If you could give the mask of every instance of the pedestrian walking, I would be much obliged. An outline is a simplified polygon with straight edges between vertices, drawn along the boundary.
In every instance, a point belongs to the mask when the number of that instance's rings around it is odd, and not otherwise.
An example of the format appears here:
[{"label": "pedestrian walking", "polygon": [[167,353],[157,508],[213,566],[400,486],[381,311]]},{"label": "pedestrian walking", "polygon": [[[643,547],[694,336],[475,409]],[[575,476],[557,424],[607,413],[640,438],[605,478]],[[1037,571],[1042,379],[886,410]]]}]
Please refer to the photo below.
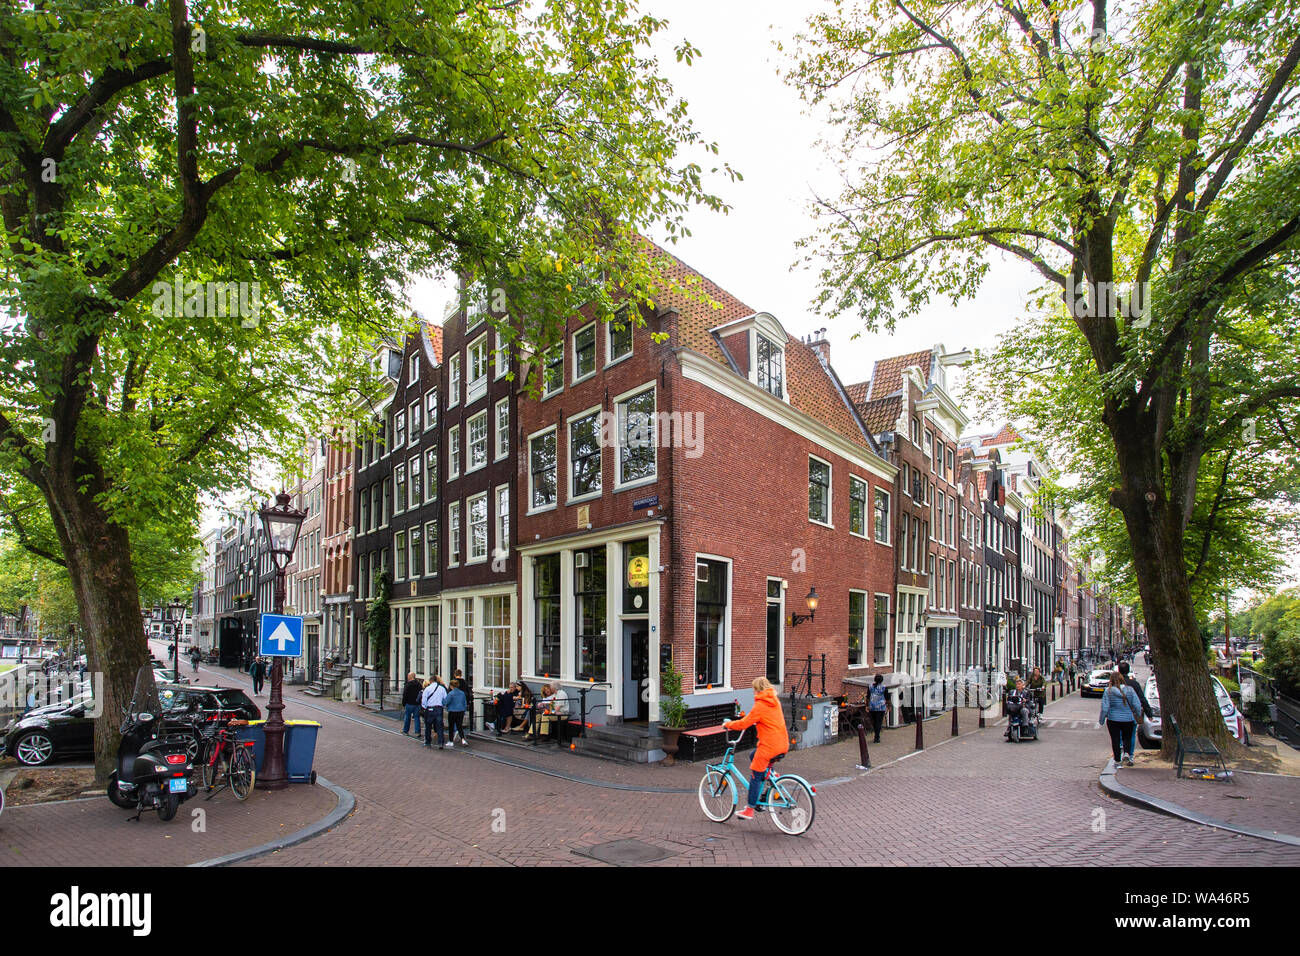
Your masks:
[{"label": "pedestrian walking", "polygon": [[466,721],[472,730],[473,710],[474,700],[471,685],[469,681],[465,679],[461,669],[456,669],[453,673],[453,680],[459,680],[461,688],[466,697]]},{"label": "pedestrian walking", "polygon": [[1118,766],[1121,762],[1126,766],[1132,766],[1136,725],[1142,711],[1139,699],[1135,691],[1124,682],[1123,675],[1116,670],[1111,673],[1109,686],[1103,694],[1098,726],[1106,726],[1110,734],[1114,761]]},{"label": "pedestrian walking", "polygon": [[874,743],[880,743],[882,726],[887,708],[886,693],[883,684],[883,675],[877,674],[869,691],[868,711],[870,716],[874,735]]},{"label": "pedestrian walking", "polygon": [[445,705],[449,723],[447,749],[453,749],[458,739],[462,746],[467,746],[464,734],[464,722],[468,700],[467,696],[463,688],[464,681],[459,678],[454,678],[451,682],[451,688],[447,696]]},{"label": "pedestrian walking", "polygon": [[410,672],[407,677],[407,681],[404,687],[403,696],[404,715],[403,730],[403,735],[409,735],[411,723],[414,719],[415,735],[418,739],[420,735],[422,684],[414,672]]},{"label": "pedestrian walking", "polygon": [[1139,699],[1142,713],[1149,719],[1154,717],[1154,713],[1146,699],[1143,686],[1130,675],[1130,663],[1126,661],[1120,663],[1117,669],[1124,679],[1125,684],[1133,689]]},{"label": "pedestrian walking", "polygon": [[266,667],[263,659],[259,657],[253,663],[250,669],[250,673],[253,681],[255,696],[260,696],[264,682],[266,671]]},{"label": "pedestrian walking", "polygon": [[444,746],[444,728],[443,724],[444,708],[447,696],[447,690],[441,681],[440,676],[436,675],[424,688],[421,701],[426,722],[425,731],[425,748],[431,748],[432,731],[436,730],[439,749]]}]

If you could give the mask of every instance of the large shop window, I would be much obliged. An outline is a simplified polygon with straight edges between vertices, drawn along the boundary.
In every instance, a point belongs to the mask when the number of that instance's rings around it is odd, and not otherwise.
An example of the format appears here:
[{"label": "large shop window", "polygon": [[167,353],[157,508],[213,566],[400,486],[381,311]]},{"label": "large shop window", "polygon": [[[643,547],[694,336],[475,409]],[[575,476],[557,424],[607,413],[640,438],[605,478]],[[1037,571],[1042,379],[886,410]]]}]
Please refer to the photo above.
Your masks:
[{"label": "large shop window", "polygon": [[574,557],[575,628],[577,656],[576,673],[577,679],[603,681],[607,679],[606,590],[606,549],[602,546],[575,552]]},{"label": "large shop window", "polygon": [[560,554],[538,557],[535,562],[535,577],[534,588],[535,598],[536,656],[536,672],[558,677],[560,672],[561,605],[560,594]]},{"label": "large shop window", "polygon": [[849,591],[848,651],[848,665],[862,665],[864,661],[864,639],[866,594],[856,591]]},{"label": "large shop window", "polygon": [[651,388],[618,404],[617,412],[619,427],[619,485],[651,478],[656,475],[655,422],[655,389]]},{"label": "large shop window", "polygon": [[717,686],[723,684],[726,641],[726,616],[728,592],[728,566],[725,562],[698,558],[696,568],[696,622],[695,645],[696,687]]},{"label": "large shop window", "polygon": [[483,598],[484,663],[486,670],[484,677],[487,686],[493,688],[506,688],[512,676],[511,655],[511,600],[509,596]]},{"label": "large shop window", "polygon": [[596,412],[572,422],[570,426],[570,456],[571,486],[570,497],[577,498],[601,492],[601,482],[600,413]]}]

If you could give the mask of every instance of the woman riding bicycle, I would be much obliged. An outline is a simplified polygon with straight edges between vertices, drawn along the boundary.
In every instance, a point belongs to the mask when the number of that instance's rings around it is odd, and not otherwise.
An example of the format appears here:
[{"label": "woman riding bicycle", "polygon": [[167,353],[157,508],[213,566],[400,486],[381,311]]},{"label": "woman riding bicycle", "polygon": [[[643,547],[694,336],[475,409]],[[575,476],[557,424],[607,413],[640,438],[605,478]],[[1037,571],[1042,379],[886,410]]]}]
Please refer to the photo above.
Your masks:
[{"label": "woman riding bicycle", "polygon": [[762,784],[766,778],[772,759],[789,752],[789,736],[781,706],[769,681],[762,676],[753,680],[755,695],[754,705],[748,714],[737,720],[722,722],[725,729],[742,731],[750,726],[757,726],[758,745],[750,766],[752,773],[748,792],[747,805],[738,814],[739,819],[752,820],[761,795]]}]

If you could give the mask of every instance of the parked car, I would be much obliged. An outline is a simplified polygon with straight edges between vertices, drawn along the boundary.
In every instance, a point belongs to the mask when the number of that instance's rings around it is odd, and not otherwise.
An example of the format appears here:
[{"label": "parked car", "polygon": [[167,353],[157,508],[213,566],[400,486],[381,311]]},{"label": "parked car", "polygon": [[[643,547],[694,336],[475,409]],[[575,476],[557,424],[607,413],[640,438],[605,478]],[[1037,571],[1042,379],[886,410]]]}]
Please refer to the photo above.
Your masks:
[{"label": "parked car", "polygon": [[[1153,712],[1153,717],[1144,717],[1138,735],[1141,746],[1147,749],[1156,749],[1162,746],[1162,720],[1156,678],[1151,676],[1144,687],[1145,697]],[[1218,678],[1211,676],[1216,699],[1228,730],[1241,743],[1249,746],[1249,735],[1245,719]]]},{"label": "parked car", "polygon": [[86,700],[73,700],[35,709],[11,722],[3,734],[3,754],[14,758],[24,765],[39,766],[58,758],[88,755],[93,751],[94,719],[85,715],[88,708]]},{"label": "parked car", "polygon": [[1080,687],[1080,695],[1102,697],[1109,685],[1111,670],[1098,669],[1092,671]]},{"label": "parked car", "polygon": [[209,719],[225,720],[232,717],[247,720],[260,720],[262,715],[260,709],[242,689],[180,684],[159,684],[159,694],[165,712],[184,712],[193,708],[209,714]]}]

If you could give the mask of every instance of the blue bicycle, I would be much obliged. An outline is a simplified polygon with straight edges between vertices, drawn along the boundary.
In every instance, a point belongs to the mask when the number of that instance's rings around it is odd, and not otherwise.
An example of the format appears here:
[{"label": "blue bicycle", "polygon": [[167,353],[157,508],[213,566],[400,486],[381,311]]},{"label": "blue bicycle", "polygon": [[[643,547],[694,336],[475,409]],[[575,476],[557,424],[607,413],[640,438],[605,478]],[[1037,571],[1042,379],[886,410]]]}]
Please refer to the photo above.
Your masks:
[{"label": "blue bicycle", "polygon": [[[787,834],[798,835],[807,831],[813,823],[815,812],[815,790],[804,778],[791,774],[774,774],[774,764],[782,758],[778,756],[770,764],[756,811],[769,813],[777,827]],[[734,740],[727,734],[728,747],[720,764],[707,766],[698,788],[699,801],[704,814],[713,822],[724,822],[732,816],[738,806],[741,794],[747,794],[748,781],[736,766],[734,756],[739,737]]]}]

